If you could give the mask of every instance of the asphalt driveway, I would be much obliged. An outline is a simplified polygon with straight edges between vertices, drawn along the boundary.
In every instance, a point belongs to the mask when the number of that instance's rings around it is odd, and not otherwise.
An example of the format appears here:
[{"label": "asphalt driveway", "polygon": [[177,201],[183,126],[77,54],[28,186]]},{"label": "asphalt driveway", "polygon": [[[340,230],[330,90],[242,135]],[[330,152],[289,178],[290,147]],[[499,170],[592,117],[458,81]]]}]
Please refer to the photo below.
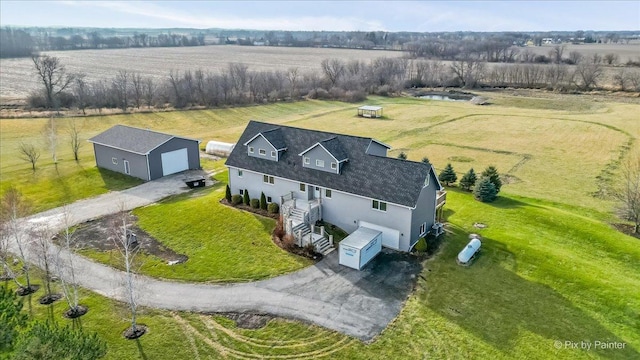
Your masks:
[{"label": "asphalt driveway", "polygon": [[[309,322],[353,336],[365,341],[373,339],[397,316],[415,283],[415,278],[421,269],[420,261],[409,255],[385,250],[361,271],[338,265],[337,250],[315,265],[293,273],[262,281],[221,285],[183,283],[159,280],[141,276],[136,277],[140,305],[162,309],[204,312],[241,312],[267,314]],[[170,195],[188,191],[183,181],[186,175],[180,174],[154,181],[120,192],[115,192],[76,202],[67,207],[75,224],[119,211],[122,203],[127,210],[150,204]],[[76,254],[63,252],[62,257],[73,257],[78,281],[81,286],[113,299],[123,301],[125,297],[123,272],[92,261]],[[60,230],[62,209],[58,208],[26,218],[26,223],[36,224],[45,222]]]}]

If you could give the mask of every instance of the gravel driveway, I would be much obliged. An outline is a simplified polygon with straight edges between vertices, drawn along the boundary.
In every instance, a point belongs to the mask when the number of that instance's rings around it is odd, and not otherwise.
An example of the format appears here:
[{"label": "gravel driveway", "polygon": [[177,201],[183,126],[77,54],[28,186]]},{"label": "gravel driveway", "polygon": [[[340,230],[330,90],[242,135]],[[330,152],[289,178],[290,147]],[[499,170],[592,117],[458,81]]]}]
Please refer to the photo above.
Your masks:
[{"label": "gravel driveway", "polygon": [[[262,281],[222,285],[183,283],[153,279],[143,276],[136,276],[140,305],[164,309],[203,312],[241,312],[270,314],[309,322],[353,336],[365,341],[373,340],[398,314],[415,283],[415,278],[422,268],[419,261],[410,255],[385,250],[362,270],[358,271],[339,265],[336,250],[315,265],[293,273]],[[189,191],[182,179],[193,174],[179,174],[152,181],[127,190],[105,194],[94,198],[79,201],[67,207],[75,224],[119,211],[122,203],[127,210],[153,203],[165,197]],[[73,253],[62,252],[62,257],[73,257],[78,281],[81,286],[113,299],[123,301],[125,297],[124,286],[124,273]],[[58,229],[61,227],[62,209],[58,208],[23,219],[32,225],[45,222]]]}]

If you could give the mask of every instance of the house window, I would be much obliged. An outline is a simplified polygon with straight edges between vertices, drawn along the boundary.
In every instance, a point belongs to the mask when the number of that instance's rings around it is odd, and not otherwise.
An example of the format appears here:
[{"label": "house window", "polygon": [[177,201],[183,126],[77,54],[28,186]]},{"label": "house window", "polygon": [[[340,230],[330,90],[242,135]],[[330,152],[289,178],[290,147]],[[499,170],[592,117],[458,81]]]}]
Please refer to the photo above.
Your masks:
[{"label": "house window", "polygon": [[332,191],[329,189],[325,189],[325,197],[327,198],[331,198],[332,196]]},{"label": "house window", "polygon": [[321,160],[317,159],[316,162],[316,166],[319,167],[324,167],[324,160]]},{"label": "house window", "polygon": [[251,147],[251,145],[248,149],[249,153],[254,153],[254,147]]},{"label": "house window", "polygon": [[266,183],[270,184],[274,184],[274,178],[273,176],[263,175],[263,182]]},{"label": "house window", "polygon": [[268,196],[267,198],[267,202],[270,203],[272,202],[272,197]]},{"label": "house window", "polygon": [[259,149],[259,155],[264,155],[262,156],[266,155],[266,150],[264,149]]},{"label": "house window", "polygon": [[337,164],[335,162],[331,162],[331,169],[335,170],[336,168],[337,170]]},{"label": "house window", "polygon": [[308,165],[309,163],[310,165],[310,159],[311,158],[307,157],[302,158],[304,159],[304,164]]},{"label": "house window", "polygon": [[116,157],[112,157],[112,164],[117,165],[118,165],[118,159]]},{"label": "house window", "polygon": [[306,185],[302,183],[300,183],[300,187],[299,188],[300,192],[305,192],[306,190]]},{"label": "house window", "polygon": [[242,177],[243,175],[243,171],[242,170],[238,170],[238,177]]},{"label": "house window", "polygon": [[271,151],[271,156],[272,158],[276,158],[276,151]]},{"label": "house window", "polygon": [[382,211],[386,211],[387,210],[387,206],[386,202],[384,202],[376,200],[372,200],[372,208],[378,210]]},{"label": "house window", "polygon": [[426,232],[427,223],[425,222],[421,224],[420,228],[419,233],[421,236],[425,234]]},{"label": "house window", "polygon": [[244,190],[242,189],[239,190],[240,195],[244,195]]}]

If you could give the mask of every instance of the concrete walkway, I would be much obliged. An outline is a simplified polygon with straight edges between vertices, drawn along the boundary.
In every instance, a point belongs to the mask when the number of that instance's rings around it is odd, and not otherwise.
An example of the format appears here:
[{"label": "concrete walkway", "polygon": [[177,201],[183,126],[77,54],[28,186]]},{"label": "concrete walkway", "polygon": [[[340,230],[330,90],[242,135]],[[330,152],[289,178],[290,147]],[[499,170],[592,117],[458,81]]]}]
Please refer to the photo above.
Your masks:
[{"label": "concrete walkway", "polygon": [[[413,286],[416,274],[420,272],[420,264],[409,255],[392,252],[383,252],[361,272],[338,265],[337,250],[315,265],[293,273],[262,281],[221,285],[183,283],[158,280],[142,276],[136,276],[139,305],[163,309],[202,312],[239,312],[262,313],[309,322],[367,341],[373,339],[397,316]],[[79,201],[67,207],[75,224],[117,212],[124,203],[126,210],[153,203],[167,196],[188,191],[183,181],[185,175],[175,175],[119,192],[113,192],[90,199]],[[62,251],[62,260],[72,258],[76,267],[76,278],[80,285],[107,297],[121,301],[125,301],[124,273],[75,254]],[[29,217],[24,220],[31,225],[46,223],[56,229],[61,229],[62,209],[58,208]]]}]

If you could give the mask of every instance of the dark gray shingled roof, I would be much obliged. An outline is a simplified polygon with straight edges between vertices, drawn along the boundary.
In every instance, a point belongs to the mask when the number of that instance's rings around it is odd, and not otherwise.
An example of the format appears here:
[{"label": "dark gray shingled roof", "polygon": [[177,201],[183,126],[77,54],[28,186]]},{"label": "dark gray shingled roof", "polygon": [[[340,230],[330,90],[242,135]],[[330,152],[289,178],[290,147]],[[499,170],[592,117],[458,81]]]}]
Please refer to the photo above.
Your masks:
[{"label": "dark gray shingled roof", "polygon": [[320,144],[324,147],[340,162],[348,159],[348,155],[346,151],[341,144],[340,140],[336,136],[326,140],[321,141]]},{"label": "dark gray shingled roof", "polygon": [[263,132],[262,131],[262,135],[277,149],[275,150],[280,150],[286,148],[287,146],[284,140],[281,132],[279,128],[276,128],[271,130]]},{"label": "dark gray shingled roof", "polygon": [[[247,154],[246,146],[236,146],[226,161],[227,166],[239,168],[302,182],[410,207],[416,205],[426,177],[429,173],[431,166],[424,163],[370,155],[365,152],[372,138],[351,136],[278,125],[282,138],[288,149],[282,153],[278,162],[252,157]],[[336,139],[348,160],[342,166],[340,175],[302,167],[302,161],[299,154],[315,144],[333,137]],[[274,125],[255,121],[250,121],[237,144],[243,144],[260,133],[274,129]]]},{"label": "dark gray shingled roof", "polygon": [[90,142],[127,151],[144,155],[176,136],[138,128],[121,125],[115,125],[115,126],[99,134],[88,140]]}]

